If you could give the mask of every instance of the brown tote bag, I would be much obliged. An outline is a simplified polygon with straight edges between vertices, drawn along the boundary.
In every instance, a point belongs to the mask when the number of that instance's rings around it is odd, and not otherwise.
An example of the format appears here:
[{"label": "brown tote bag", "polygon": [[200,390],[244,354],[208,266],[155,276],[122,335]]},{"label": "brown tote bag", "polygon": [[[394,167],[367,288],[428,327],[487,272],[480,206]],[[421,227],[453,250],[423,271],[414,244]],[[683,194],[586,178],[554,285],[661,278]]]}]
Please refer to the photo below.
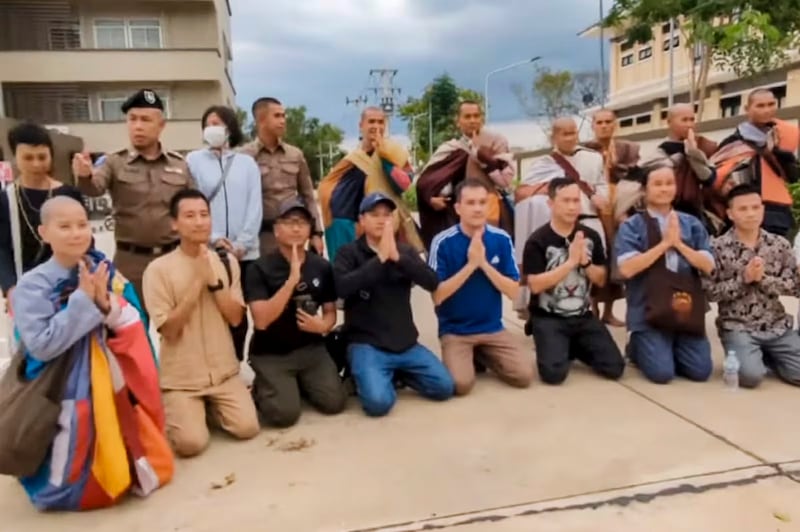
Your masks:
[{"label": "brown tote bag", "polygon": [[26,359],[21,350],[13,357],[11,364],[0,380],[0,475],[8,475],[16,477],[27,477],[35,474],[45,459],[58,430],[58,421],[61,411],[61,403],[67,379],[75,360],[74,349],[69,350],[47,364],[41,372],[34,380],[28,380],[25,375],[26,367]]},{"label": "brown tote bag", "polygon": [[[645,321],[656,330],[672,333],[680,333],[698,336],[705,336],[705,323],[706,301],[700,277],[694,268],[690,274],[673,272],[666,267],[666,255],[662,255],[647,271],[644,278],[645,300]],[[641,215],[645,219],[648,237],[648,249],[657,245],[662,237],[658,222],[645,211]]]}]

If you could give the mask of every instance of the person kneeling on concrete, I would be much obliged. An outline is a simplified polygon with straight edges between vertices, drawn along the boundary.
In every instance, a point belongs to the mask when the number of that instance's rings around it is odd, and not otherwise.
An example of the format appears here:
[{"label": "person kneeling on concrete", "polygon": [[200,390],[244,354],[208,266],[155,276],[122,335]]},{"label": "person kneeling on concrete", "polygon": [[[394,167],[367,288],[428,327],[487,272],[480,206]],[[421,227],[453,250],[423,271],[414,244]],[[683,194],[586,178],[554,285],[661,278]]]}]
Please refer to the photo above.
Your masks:
[{"label": "person kneeling on concrete", "polygon": [[799,286],[796,262],[788,241],[761,228],[764,216],[764,205],[758,190],[748,185],[739,185],[731,190],[727,199],[728,206],[727,213],[734,227],[711,243],[717,267],[706,285],[710,300],[718,302],[719,312],[717,322],[719,333],[725,352],[733,352],[740,362],[739,381],[743,387],[754,388],[760,384],[766,372],[765,362],[770,363],[778,377],[791,384],[800,385],[800,336],[792,328],[793,318],[787,314],[779,296],[797,296]]},{"label": "person kneeling on concrete", "polygon": [[502,295],[514,300],[519,292],[519,273],[510,236],[505,231],[487,224],[488,202],[492,192],[481,180],[467,179],[459,184],[456,190],[454,207],[461,220],[458,224],[438,234],[432,241],[429,263],[441,281],[433,296],[439,323],[443,359],[456,384],[456,394],[463,395],[469,393],[475,382],[474,359],[476,355],[504,381],[516,387],[526,388],[533,378],[533,361],[503,326],[502,317]]},{"label": "person kneeling on concrete", "polygon": [[572,358],[581,360],[599,374],[610,379],[619,379],[624,372],[624,361],[620,351],[606,327],[591,310],[591,286],[603,286],[607,278],[606,260],[600,235],[594,230],[579,223],[581,190],[574,180],[567,178],[555,178],[548,185],[549,204],[552,214],[551,221],[533,232],[525,244],[523,259],[523,272],[526,276],[532,295],[530,303],[531,327],[536,349],[537,363],[540,379],[549,384],[560,384],[566,379]]},{"label": "person kneeling on concrete", "polygon": [[336,295],[331,264],[317,254],[305,250],[315,219],[300,198],[292,198],[282,203],[274,227],[274,234],[278,248],[255,261],[248,272],[245,287],[245,297],[254,318],[255,328],[249,350],[249,363],[255,374],[252,395],[263,422],[275,427],[287,427],[296,423],[301,413],[301,393],[323,414],[337,414],[345,408],[346,396],[334,362],[326,348],[325,337],[336,324]]},{"label": "person kneeling on concrete", "polygon": [[363,236],[339,249],[334,264],[334,273],[338,296],[344,300],[345,322],[343,332],[348,343],[348,358],[359,398],[367,415],[380,416],[387,414],[395,404],[396,396],[393,380],[396,374],[409,386],[425,397],[435,400],[446,400],[454,394],[454,380],[439,359],[428,349],[418,343],[418,333],[413,320],[410,296],[412,285],[416,284],[431,292],[439,286],[437,276],[424,262],[411,246],[396,242],[393,215],[396,205],[389,197],[377,192],[364,197],[359,207],[359,222],[364,232]]},{"label": "person kneeling on concrete", "polygon": [[153,323],[160,334],[160,378],[166,415],[167,434],[176,453],[184,458],[200,454],[208,444],[207,407],[213,421],[236,439],[254,438],[260,430],[256,411],[245,384],[239,376],[240,366],[236,356],[230,328],[239,324],[245,315],[238,262],[232,254],[220,255],[208,248],[211,231],[210,207],[207,198],[198,190],[186,189],[176,193],[171,200],[169,209],[173,225],[181,240],[177,249],[152,261],[145,270],[143,280],[144,301]]},{"label": "person kneeling on concrete", "polygon": [[627,326],[630,333],[629,356],[649,380],[661,384],[669,383],[677,374],[693,381],[707,381],[712,372],[711,347],[705,332],[706,303],[700,276],[710,274],[714,268],[708,234],[701,221],[692,215],[674,210],[672,205],[676,195],[676,177],[671,167],[655,167],[640,172],[646,209],[627,219],[621,226],[616,236],[615,249],[620,275],[626,280]]}]

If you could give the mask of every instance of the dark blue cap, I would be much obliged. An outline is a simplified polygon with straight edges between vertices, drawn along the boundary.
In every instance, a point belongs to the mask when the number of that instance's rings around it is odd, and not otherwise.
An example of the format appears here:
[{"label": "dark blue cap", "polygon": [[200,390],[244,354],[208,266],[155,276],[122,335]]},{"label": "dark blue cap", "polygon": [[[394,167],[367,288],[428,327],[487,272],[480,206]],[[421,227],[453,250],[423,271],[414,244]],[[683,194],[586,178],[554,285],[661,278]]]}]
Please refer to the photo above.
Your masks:
[{"label": "dark blue cap", "polygon": [[313,220],[314,216],[301,197],[297,196],[289,198],[280,203],[278,213],[278,218],[284,218],[294,212],[299,212],[306,216],[308,219]]},{"label": "dark blue cap", "polygon": [[393,212],[397,207],[395,201],[388,196],[379,192],[378,192],[367,195],[361,202],[359,208],[359,214],[363,214],[372,210],[380,204],[386,204]]}]

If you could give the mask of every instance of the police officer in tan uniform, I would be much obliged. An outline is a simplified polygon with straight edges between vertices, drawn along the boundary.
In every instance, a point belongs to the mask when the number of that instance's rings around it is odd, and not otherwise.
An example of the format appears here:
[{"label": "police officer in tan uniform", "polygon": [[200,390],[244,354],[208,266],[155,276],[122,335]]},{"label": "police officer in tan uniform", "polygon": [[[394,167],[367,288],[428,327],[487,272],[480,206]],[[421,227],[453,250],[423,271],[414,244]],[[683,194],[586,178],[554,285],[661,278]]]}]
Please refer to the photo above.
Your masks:
[{"label": "police officer in tan uniform", "polygon": [[280,140],[286,131],[286,117],[284,107],[276,98],[264,97],[255,101],[252,107],[252,113],[256,124],[257,139],[242,147],[241,152],[251,155],[256,161],[262,175],[263,220],[260,232],[260,254],[264,256],[277,249],[273,228],[281,204],[289,198],[301,196],[309,210],[313,213],[316,221],[310,244],[319,254],[323,254],[322,226],[308,165],[301,150]]},{"label": "police officer in tan uniform", "polygon": [[181,155],[164,149],[159,140],[165,125],[163,102],[153,90],[143,89],[131,96],[121,107],[126,119],[131,147],[108,154],[101,163],[93,167],[88,153],[75,154],[72,165],[78,188],[86,196],[97,197],[108,192],[112,201],[115,229],[116,251],[114,262],[122,274],[131,281],[141,300],[143,271],[152,260],[173,250],[178,244],[177,236],[172,227],[169,211],[170,198],[181,189],[196,187],[186,163]]}]

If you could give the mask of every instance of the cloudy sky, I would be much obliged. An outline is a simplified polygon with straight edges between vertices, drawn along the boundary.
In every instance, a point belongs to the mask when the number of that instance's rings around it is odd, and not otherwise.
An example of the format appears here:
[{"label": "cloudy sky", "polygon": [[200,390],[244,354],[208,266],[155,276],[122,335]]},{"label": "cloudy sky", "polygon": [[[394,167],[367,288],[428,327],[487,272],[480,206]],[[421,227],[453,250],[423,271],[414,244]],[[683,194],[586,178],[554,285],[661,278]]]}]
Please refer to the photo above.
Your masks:
[{"label": "cloudy sky", "polygon": [[[538,55],[543,57],[541,64],[556,69],[586,70],[599,68],[599,52],[597,40],[577,38],[577,33],[598,19],[598,0],[234,0],[232,25],[234,56],[234,77],[239,105],[249,109],[250,103],[259,96],[274,95],[290,106],[306,105],[312,115],[340,126],[350,135],[356,132],[357,112],[355,107],[346,105],[344,100],[362,95],[370,84],[369,69],[391,68],[399,70],[394,83],[403,91],[399,97],[402,102],[410,95],[417,96],[434,77],[447,71],[459,84],[482,92],[486,73],[499,67]],[[511,88],[514,83],[530,84],[534,68],[524,67],[491,76],[490,87],[493,120],[518,120],[525,116]],[[392,128],[394,134],[405,133],[405,125],[398,121]]]}]

